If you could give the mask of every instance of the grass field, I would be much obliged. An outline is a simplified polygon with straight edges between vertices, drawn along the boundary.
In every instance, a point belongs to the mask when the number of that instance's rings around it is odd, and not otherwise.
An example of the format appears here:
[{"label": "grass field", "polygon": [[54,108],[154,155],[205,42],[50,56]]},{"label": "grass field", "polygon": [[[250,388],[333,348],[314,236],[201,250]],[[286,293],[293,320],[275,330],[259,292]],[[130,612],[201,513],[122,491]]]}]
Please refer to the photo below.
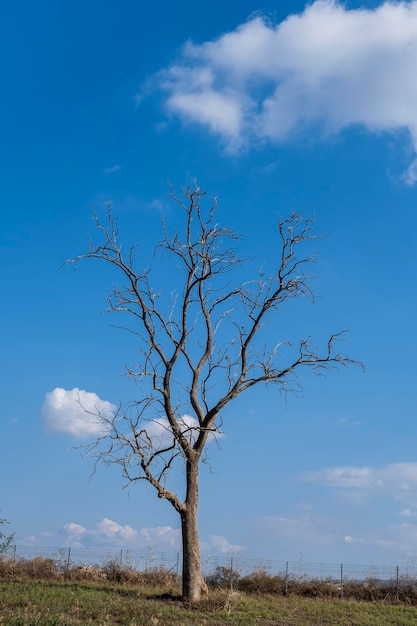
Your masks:
[{"label": "grass field", "polygon": [[103,626],[218,626],[222,625],[261,626],[283,625],[290,626],[360,626],[417,625],[417,585],[415,579],[407,578],[395,581],[383,581],[375,579],[345,581],[343,587],[343,600],[341,586],[333,580],[293,578],[289,581],[279,575],[271,575],[260,569],[242,577],[227,568],[219,567],[206,579],[210,589],[209,597],[194,607],[181,602],[178,575],[170,570],[158,568],[141,571],[122,567],[113,559],[102,566],[69,564],[42,557],[36,557],[31,560],[0,558],[0,626],[73,626],[81,624]]},{"label": "grass field", "polygon": [[6,626],[72,626],[81,624],[107,626],[119,625],[128,626],[215,626],[219,625],[264,626],[280,625],[291,626],[315,626],[326,625],[360,626],[417,625],[417,607],[400,604],[386,604],[382,602],[359,602],[350,600],[305,598],[296,595],[282,596],[274,594],[260,594],[221,590],[212,591],[208,599],[196,606],[184,606],[179,599],[179,589],[163,587],[130,585],[110,583],[21,580],[0,580],[0,624]]}]

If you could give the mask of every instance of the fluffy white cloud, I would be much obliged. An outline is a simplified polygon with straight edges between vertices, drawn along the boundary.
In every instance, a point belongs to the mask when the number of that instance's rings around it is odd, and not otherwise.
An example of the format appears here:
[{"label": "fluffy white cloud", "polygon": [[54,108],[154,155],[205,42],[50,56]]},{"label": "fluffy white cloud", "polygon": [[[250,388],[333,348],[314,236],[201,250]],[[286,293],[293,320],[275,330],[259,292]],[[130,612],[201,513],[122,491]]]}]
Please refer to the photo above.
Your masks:
[{"label": "fluffy white cloud", "polygon": [[166,545],[177,550],[179,550],[181,546],[181,533],[180,529],[175,529],[169,526],[163,526],[165,527],[142,528],[139,533],[143,544],[150,546],[157,546]]},{"label": "fluffy white cloud", "polygon": [[96,528],[96,532],[101,536],[106,537],[111,540],[120,539],[128,541],[132,541],[137,535],[137,531],[127,525],[123,526],[107,518],[103,518],[103,520],[97,524]]},{"label": "fluffy white cloud", "polygon": [[[186,44],[178,61],[158,74],[159,86],[165,91],[168,110],[188,122],[201,124],[222,137],[231,148],[261,140],[279,142],[313,127],[318,128],[324,133],[336,133],[347,126],[360,125],[373,132],[407,129],[417,153],[417,82],[414,77],[417,64],[417,0],[409,2],[385,2],[375,9],[350,10],[335,0],[316,0],[300,14],[292,15],[278,25],[258,16],[214,40],[198,45]],[[417,181],[417,160],[411,164],[406,176],[407,182],[411,184]]]},{"label": "fluffy white cloud", "polygon": [[225,537],[216,535],[212,535],[210,538],[211,545],[219,552],[223,554],[239,553],[243,551],[243,546],[229,543],[229,542]]},{"label": "fluffy white cloud", "polygon": [[179,550],[181,546],[181,533],[179,529],[175,529],[169,526],[162,527],[144,528],[137,530],[128,525],[122,525],[117,522],[105,517],[92,528],[87,528],[77,523],[72,522],[65,525],[62,530],[67,537],[66,544],[76,547],[112,545],[141,548],[139,547],[164,547]]},{"label": "fluffy white cloud", "polygon": [[110,402],[100,399],[97,394],[76,388],[69,390],[57,387],[52,391],[46,394],[41,413],[43,421],[47,429],[52,432],[64,432],[72,435],[76,437],[83,437],[102,434],[105,427],[98,417],[100,415],[107,418],[112,416],[118,408]]},{"label": "fluffy white cloud", "polygon": [[369,467],[339,467],[327,468],[316,471],[308,472],[305,476],[306,480],[312,482],[321,483],[327,486],[337,488],[382,491],[388,492],[394,494],[398,497],[403,497],[409,494],[414,494],[417,488],[417,463],[395,463],[378,469],[374,469]]},{"label": "fluffy white cloud", "polygon": [[80,536],[84,535],[87,531],[88,530],[84,527],[78,524],[74,523],[69,523],[64,526],[64,531],[70,535],[73,536]]},{"label": "fluffy white cloud", "polygon": [[137,531],[128,525],[123,526],[116,522],[108,518],[104,518],[92,529],[88,529],[81,525],[73,522],[67,524],[63,527],[63,531],[67,536],[67,544],[75,546],[83,547],[83,543],[87,538],[89,543],[102,544],[130,545],[135,542],[137,535]]},{"label": "fluffy white cloud", "polygon": [[241,124],[241,108],[239,104],[235,99],[233,95],[222,94],[211,89],[200,92],[192,93],[184,93],[178,92],[173,94],[169,100],[169,106],[173,109],[179,111],[190,119],[208,126],[211,131],[224,135],[231,140],[237,139]]},{"label": "fluffy white cloud", "polygon": [[[66,537],[66,544],[75,547],[98,546],[121,546],[129,548],[156,548],[160,550],[181,550],[182,541],[180,529],[169,526],[145,527],[137,530],[128,525],[122,525],[108,518],[104,518],[92,528],[87,528],[77,523],[71,522],[63,527],[62,532]],[[212,535],[208,542],[204,542],[204,549],[212,553],[226,554],[239,553],[243,550],[243,546],[231,544],[224,536]]]},{"label": "fluffy white cloud", "polygon": [[[46,393],[44,402],[41,411],[41,415],[46,428],[51,432],[64,432],[80,438],[105,433],[106,425],[99,417],[109,418],[113,416],[117,410],[116,405],[100,398],[97,394],[76,388],[69,390],[57,387],[53,391]],[[162,417],[150,420],[146,423],[146,431],[156,447],[168,445],[172,442],[172,436],[168,420]],[[183,432],[190,440],[194,440],[198,434],[199,428],[197,419],[185,413],[179,420]],[[223,433],[211,433],[208,441],[222,437]]]}]

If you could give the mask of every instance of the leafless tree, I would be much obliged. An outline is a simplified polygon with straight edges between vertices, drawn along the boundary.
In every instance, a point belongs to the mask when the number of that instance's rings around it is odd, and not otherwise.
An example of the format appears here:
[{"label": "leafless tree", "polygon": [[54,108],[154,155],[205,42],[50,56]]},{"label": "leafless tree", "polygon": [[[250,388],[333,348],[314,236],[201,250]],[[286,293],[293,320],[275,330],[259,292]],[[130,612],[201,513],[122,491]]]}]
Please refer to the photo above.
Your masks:
[{"label": "leafless tree", "polygon": [[[162,222],[162,239],[155,247],[155,254],[176,277],[181,271],[179,285],[173,285],[168,297],[154,288],[151,281],[152,269],[137,269],[135,248],[123,253],[115,218],[109,205],[104,221],[95,214],[95,224],[99,233],[99,242],[90,241],[89,251],[71,261],[76,264],[81,258],[99,259],[114,266],[123,280],[122,286],[113,288],[107,298],[109,311],[127,314],[130,320],[126,327],[133,334],[141,355],[140,365],[126,370],[137,382],[138,397],[126,407],[121,407],[111,419],[101,416],[105,428],[102,435],[88,449],[96,455],[96,462],[120,465],[127,485],[144,479],[153,486],[158,497],[167,500],[179,514],[181,520],[183,559],[183,598],[190,601],[199,601],[207,591],[202,575],[197,518],[199,498],[199,470],[207,442],[220,432],[222,410],[233,400],[256,385],[275,383],[279,390],[292,390],[300,386],[298,375],[301,368],[310,368],[319,374],[335,366],[345,366],[355,361],[336,351],[335,345],[340,333],[332,334],[320,351],[304,338],[296,344],[262,331],[264,325],[289,300],[303,296],[313,301],[313,294],[306,268],[315,257],[300,254],[303,245],[318,237],[313,234],[311,221],[296,213],[278,222],[277,254],[274,273],[269,276],[258,270],[251,279],[247,277],[246,262],[237,255],[236,247],[240,236],[216,222],[217,203],[204,198],[205,192],[196,185],[186,189],[180,199],[170,186],[170,198],[178,205],[182,228],[171,234]],[[170,471],[184,468],[184,496],[169,489]]]}]

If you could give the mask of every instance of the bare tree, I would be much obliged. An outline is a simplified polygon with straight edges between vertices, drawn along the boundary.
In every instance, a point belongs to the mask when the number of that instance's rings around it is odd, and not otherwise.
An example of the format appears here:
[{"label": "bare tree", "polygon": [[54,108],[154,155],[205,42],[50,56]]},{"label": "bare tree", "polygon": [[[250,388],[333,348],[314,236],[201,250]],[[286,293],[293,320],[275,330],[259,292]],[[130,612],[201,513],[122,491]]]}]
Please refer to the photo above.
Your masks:
[{"label": "bare tree", "polygon": [[[199,498],[199,470],[207,442],[220,432],[222,410],[233,400],[256,385],[275,383],[281,391],[300,388],[298,373],[303,368],[310,368],[319,374],[334,366],[347,365],[353,361],[335,350],[335,343],[341,333],[331,335],[321,351],[304,338],[293,344],[263,331],[264,323],[289,300],[300,297],[314,298],[305,269],[315,258],[300,254],[300,247],[318,237],[312,233],[312,222],[295,213],[278,223],[278,244],[275,271],[269,277],[261,271],[247,279],[247,271],[234,248],[240,237],[228,228],[220,226],[215,220],[217,205],[215,200],[204,211],[203,190],[197,185],[185,190],[182,198],[177,197],[170,186],[170,196],[180,209],[183,229],[170,234],[163,222],[163,236],[155,248],[155,256],[160,255],[168,272],[180,273],[181,280],[167,297],[155,289],[151,282],[151,269],[137,269],[135,247],[124,254],[110,204],[104,222],[95,214],[95,223],[100,235],[99,243],[91,242],[88,252],[73,259],[73,264],[84,258],[100,259],[114,266],[123,280],[123,286],[113,288],[107,299],[109,311],[127,314],[130,320],[126,327],[134,336],[141,354],[140,365],[126,372],[137,381],[138,397],[126,407],[121,407],[111,419],[99,415],[104,427],[103,435],[89,447],[98,462],[120,465],[127,485],[144,479],[153,486],[158,497],[167,500],[179,514],[181,521],[183,558],[183,598],[190,601],[199,601],[207,590],[202,576],[197,517]],[[169,473],[180,466],[185,470],[184,495],[169,489]]]}]

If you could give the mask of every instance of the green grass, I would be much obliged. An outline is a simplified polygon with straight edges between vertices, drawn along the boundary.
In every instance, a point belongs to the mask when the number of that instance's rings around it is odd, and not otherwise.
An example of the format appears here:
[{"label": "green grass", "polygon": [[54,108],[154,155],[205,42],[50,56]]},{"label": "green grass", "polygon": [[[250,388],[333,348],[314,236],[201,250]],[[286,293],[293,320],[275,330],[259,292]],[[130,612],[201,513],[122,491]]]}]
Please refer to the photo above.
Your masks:
[{"label": "green grass", "polygon": [[68,582],[21,580],[0,580],[0,625],[5,626],[67,626],[84,625],[111,626],[115,625],[130,626],[218,626],[222,625],[261,626],[283,625],[288,626],[395,626],[417,625],[417,606],[385,604],[380,602],[360,602],[349,600],[303,598],[295,595],[284,597],[279,595],[230,592],[223,590],[211,591],[208,599],[195,606],[184,606],[179,599],[179,589],[108,583]]}]

